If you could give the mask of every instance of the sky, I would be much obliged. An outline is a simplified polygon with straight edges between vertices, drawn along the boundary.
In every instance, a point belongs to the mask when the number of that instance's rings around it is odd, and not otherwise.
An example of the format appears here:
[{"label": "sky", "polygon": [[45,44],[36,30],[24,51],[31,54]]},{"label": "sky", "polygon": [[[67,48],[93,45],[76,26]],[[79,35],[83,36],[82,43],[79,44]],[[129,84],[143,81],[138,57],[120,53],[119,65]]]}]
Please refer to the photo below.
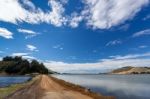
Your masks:
[{"label": "sky", "polygon": [[113,69],[122,67],[127,66],[150,66],[150,0],[0,0],[0,59],[5,56],[21,56],[26,59],[36,59],[44,63],[48,68],[58,72],[64,73],[96,73],[109,71]]}]

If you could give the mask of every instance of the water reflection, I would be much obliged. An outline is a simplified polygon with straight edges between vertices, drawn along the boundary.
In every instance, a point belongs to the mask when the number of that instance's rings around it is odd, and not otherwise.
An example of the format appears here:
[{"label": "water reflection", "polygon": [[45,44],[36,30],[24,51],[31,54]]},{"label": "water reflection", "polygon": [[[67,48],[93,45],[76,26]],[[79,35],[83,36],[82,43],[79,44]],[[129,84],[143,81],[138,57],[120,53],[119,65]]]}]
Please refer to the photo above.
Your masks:
[{"label": "water reflection", "polygon": [[117,97],[117,99],[150,99],[150,75],[54,75],[54,76],[68,81],[74,83],[81,85],[85,87],[87,87],[91,89],[96,92],[102,93],[104,95],[112,95]]},{"label": "water reflection", "polygon": [[0,87],[4,87],[8,86],[12,84],[22,83],[30,79],[30,77],[26,77],[28,76],[24,77],[0,77]]}]

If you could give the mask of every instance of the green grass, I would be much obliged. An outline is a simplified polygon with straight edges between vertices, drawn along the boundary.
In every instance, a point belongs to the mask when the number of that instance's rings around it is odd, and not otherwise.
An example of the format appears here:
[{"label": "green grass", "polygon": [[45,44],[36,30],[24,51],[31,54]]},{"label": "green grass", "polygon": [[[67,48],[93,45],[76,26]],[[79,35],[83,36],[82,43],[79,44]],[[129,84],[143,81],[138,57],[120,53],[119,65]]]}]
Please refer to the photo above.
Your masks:
[{"label": "green grass", "polygon": [[8,95],[23,87],[25,84],[14,84],[16,85],[12,85],[8,87],[2,88],[0,88],[0,99],[2,99]]},{"label": "green grass", "polygon": [[30,81],[20,84],[14,84],[7,87],[1,88],[0,89],[0,99],[5,99],[3,98],[13,93],[19,89],[25,87],[26,85],[30,85],[31,84],[35,81],[37,77],[34,77],[34,80],[33,77]]}]

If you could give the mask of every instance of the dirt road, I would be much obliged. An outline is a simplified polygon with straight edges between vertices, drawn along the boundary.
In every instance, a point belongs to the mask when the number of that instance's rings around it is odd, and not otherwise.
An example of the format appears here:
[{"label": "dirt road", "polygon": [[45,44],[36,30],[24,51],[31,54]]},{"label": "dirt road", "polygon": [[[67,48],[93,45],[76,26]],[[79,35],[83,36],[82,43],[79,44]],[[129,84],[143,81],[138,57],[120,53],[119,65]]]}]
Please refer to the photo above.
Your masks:
[{"label": "dirt road", "polygon": [[32,84],[21,89],[17,91],[11,95],[5,98],[8,99],[93,99],[93,98],[87,95],[82,94],[79,92],[71,90],[62,86],[58,83],[53,80],[52,78],[45,75],[40,75],[42,76],[39,76],[37,80],[32,83]]}]

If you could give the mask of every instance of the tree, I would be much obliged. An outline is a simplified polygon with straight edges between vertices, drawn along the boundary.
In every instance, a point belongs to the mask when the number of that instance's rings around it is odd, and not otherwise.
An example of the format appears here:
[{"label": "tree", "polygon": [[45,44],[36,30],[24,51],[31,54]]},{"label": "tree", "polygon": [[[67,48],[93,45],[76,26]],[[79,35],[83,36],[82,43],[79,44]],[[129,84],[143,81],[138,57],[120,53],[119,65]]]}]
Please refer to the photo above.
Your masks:
[{"label": "tree", "polygon": [[43,64],[38,62],[39,61],[33,60],[31,63],[31,71],[34,72],[45,74],[48,74],[48,69],[46,68],[45,67]]},{"label": "tree", "polygon": [[4,57],[2,61],[0,61],[0,72],[5,72],[9,74],[18,74],[22,75],[31,73],[35,73],[48,74],[49,72],[47,68],[45,67],[43,63],[40,63],[36,60],[32,60],[32,62],[30,62],[27,60],[22,58],[22,57],[17,56],[13,57],[8,56]]},{"label": "tree", "polygon": [[1,60],[4,61],[12,61],[14,59],[12,57],[8,56],[5,57]]}]

